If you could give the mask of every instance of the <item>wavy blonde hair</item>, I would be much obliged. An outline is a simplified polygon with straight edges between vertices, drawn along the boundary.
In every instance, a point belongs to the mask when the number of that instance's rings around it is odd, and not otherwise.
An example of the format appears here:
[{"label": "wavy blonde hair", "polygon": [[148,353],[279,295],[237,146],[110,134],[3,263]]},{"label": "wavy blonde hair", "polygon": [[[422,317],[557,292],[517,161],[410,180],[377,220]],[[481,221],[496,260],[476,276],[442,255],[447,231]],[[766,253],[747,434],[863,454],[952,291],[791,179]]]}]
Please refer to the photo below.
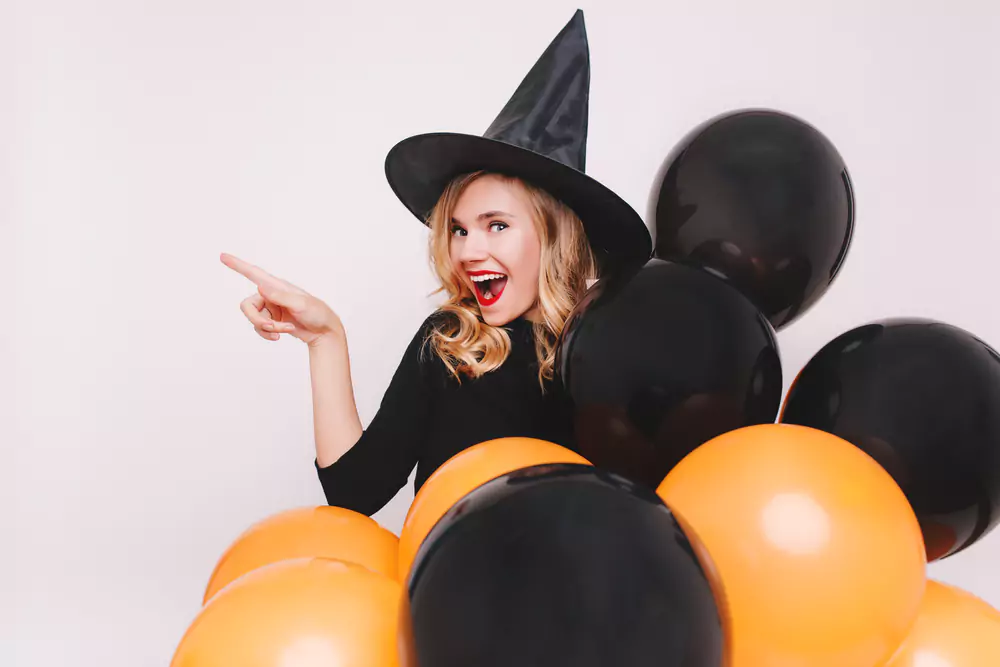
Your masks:
[{"label": "wavy blonde hair", "polygon": [[460,196],[472,182],[488,174],[518,188],[527,201],[541,246],[537,307],[541,320],[533,322],[535,349],[539,367],[538,378],[542,389],[553,376],[557,340],[570,313],[597,275],[597,263],[580,219],[570,208],[545,191],[518,178],[485,171],[478,171],[452,179],[427,219],[431,230],[429,242],[431,264],[442,285],[434,293],[447,292],[448,298],[439,311],[453,316],[438,319],[428,338],[429,344],[455,378],[461,382],[463,376],[478,377],[499,367],[508,358],[511,348],[510,335],[501,327],[494,327],[484,323],[476,297],[454,270],[450,255],[452,217]]}]

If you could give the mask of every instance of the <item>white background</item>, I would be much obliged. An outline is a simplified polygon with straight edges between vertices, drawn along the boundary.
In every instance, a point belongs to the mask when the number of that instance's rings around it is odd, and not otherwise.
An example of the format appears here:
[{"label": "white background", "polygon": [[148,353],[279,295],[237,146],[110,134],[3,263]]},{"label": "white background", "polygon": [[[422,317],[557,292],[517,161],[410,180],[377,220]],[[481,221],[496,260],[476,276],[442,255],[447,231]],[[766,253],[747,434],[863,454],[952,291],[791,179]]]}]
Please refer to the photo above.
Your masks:
[{"label": "white background", "polygon": [[[3,422],[0,662],[5,665],[164,666],[196,612],[208,576],[225,547],[248,525],[282,509],[324,502],[315,474],[306,348],[293,338],[268,343],[255,335],[237,305],[254,287],[218,262],[219,252],[232,252],[318,295],[339,311],[348,328],[359,409],[369,420],[406,343],[432,305],[423,229],[392,195],[382,173],[384,154],[397,140],[434,129],[482,133],[546,45],[579,5],[556,1],[379,3],[236,0],[111,1],[16,0],[0,9],[0,186],[3,365]],[[721,111],[757,105],[792,112],[817,125],[845,155],[857,189],[858,227],[844,271],[826,298],[780,336],[786,383],[828,339],[866,321],[892,315],[933,316],[1000,344],[997,300],[1000,18],[986,2],[634,2],[584,2],[593,62],[588,170],[644,213],[650,184],[663,156],[690,128]],[[930,576],[962,586],[1000,607],[1000,530],[973,548],[930,569]],[[407,490],[376,518],[397,531],[411,496]]]}]

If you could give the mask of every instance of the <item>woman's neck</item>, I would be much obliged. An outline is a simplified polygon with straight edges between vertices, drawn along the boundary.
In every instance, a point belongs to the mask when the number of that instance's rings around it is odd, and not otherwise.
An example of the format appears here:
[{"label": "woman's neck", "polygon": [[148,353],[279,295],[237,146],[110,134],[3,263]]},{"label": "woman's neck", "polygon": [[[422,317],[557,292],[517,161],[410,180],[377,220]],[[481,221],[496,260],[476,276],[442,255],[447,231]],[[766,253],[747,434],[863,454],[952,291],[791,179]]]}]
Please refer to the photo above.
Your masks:
[{"label": "woman's neck", "polygon": [[543,323],[543,319],[538,305],[537,304],[517,318],[533,323]]}]

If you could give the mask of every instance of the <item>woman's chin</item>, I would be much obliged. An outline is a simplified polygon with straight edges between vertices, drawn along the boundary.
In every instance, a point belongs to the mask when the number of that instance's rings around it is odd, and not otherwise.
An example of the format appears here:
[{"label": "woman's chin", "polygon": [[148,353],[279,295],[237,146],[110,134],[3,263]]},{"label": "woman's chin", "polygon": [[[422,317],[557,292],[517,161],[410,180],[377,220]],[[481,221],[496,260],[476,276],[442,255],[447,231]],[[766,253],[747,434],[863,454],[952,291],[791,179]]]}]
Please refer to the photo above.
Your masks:
[{"label": "woman's chin", "polygon": [[482,319],[486,324],[495,327],[501,327],[506,325],[518,318],[526,315],[529,311],[533,312],[537,307],[537,298],[526,303],[523,298],[519,299],[516,291],[502,290],[498,298],[487,300],[480,294],[475,294]]},{"label": "woman's chin", "polygon": [[483,321],[487,324],[494,327],[499,327],[505,325],[514,318],[509,316],[505,313],[499,312],[491,312],[493,309],[481,309]]},{"label": "woman's chin", "polygon": [[517,318],[518,314],[504,304],[497,303],[489,307],[480,307],[483,321],[487,324],[494,327],[500,327],[505,325]]}]

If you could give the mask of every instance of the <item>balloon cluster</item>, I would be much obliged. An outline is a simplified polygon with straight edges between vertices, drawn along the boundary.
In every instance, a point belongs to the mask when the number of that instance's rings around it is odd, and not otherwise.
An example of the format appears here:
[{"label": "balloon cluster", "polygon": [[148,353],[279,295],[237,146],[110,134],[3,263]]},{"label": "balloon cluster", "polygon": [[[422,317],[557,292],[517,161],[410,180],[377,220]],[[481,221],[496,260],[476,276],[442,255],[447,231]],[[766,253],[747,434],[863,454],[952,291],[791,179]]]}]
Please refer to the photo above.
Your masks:
[{"label": "balloon cluster", "polygon": [[1000,522],[1000,356],[981,340],[951,324],[913,319],[883,320],[848,331],[823,347],[799,374],[781,407],[782,369],[775,335],[817,301],[843,266],[854,228],[854,195],[845,165],[832,144],[813,127],[785,113],[757,110],[726,114],[695,129],[666,159],[653,188],[650,211],[656,227],[656,258],[597,282],[570,317],[557,350],[558,393],[573,424],[578,452],[536,439],[502,438],[463,450],[434,473],[417,494],[398,538],[367,517],[334,506],[293,510],[264,520],[239,537],[220,560],[205,592],[204,606],[179,644],[171,667],[350,665],[354,667],[611,667],[976,667],[1000,664],[1000,613],[971,594],[926,578],[927,563],[967,548]]},{"label": "balloon cluster", "polygon": [[[712,438],[741,427],[775,422],[781,402],[782,373],[775,333],[798,318],[826,292],[846,259],[855,227],[853,186],[842,157],[822,133],[798,118],[771,110],[742,110],[711,119],[688,134],[666,158],[651,189],[649,216],[655,227],[655,257],[642,267],[598,282],[569,317],[558,352],[557,365],[580,452],[595,464],[654,487],[687,455]],[[857,327],[832,340],[815,355],[795,379],[778,421],[821,429],[852,443],[880,463],[905,493],[922,527],[929,560],[936,560],[972,545],[1000,522],[1000,356],[988,344],[958,327],[926,319],[890,318]]]}]

